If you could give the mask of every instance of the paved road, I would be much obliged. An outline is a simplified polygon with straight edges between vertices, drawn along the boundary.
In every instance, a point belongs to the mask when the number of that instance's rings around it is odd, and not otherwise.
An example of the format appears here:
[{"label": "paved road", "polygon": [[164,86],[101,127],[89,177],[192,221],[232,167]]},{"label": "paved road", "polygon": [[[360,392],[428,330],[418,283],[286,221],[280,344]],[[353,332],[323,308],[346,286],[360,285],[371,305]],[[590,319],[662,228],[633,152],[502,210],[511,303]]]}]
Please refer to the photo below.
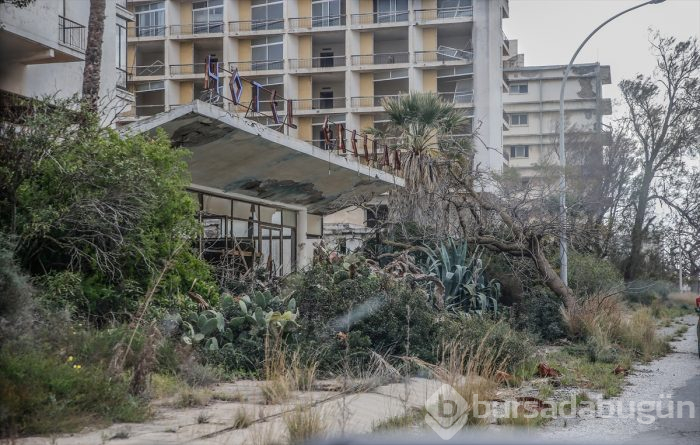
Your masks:
[{"label": "paved road", "polygon": [[[674,415],[668,418],[659,418],[656,423],[657,428],[649,433],[637,435],[641,442],[652,444],[666,443],[695,445],[700,444],[700,371],[684,383],[686,384],[675,389],[671,396],[676,413],[679,403],[691,402],[695,410],[693,417],[689,413],[689,408],[683,408],[683,416]],[[700,359],[698,355],[697,346],[683,342],[682,347],[677,348],[677,355],[690,356],[691,360],[697,360],[696,370],[700,370]],[[696,330],[694,325],[685,336],[697,343]],[[669,409],[664,409],[664,413],[668,413]]]},{"label": "paved road", "polygon": [[[673,342],[675,351],[663,358],[646,365],[639,365],[628,379],[629,384],[619,397],[606,402],[615,402],[615,410],[623,415],[601,416],[568,423],[564,426],[547,426],[541,436],[548,439],[554,439],[564,442],[573,441],[614,443],[693,445],[700,445],[700,358],[698,358],[696,325],[698,316],[687,316],[683,320],[690,328],[680,341]],[[678,413],[679,402],[692,402],[693,410],[684,404],[682,418]],[[669,405],[673,405],[674,413],[671,419]]]}]

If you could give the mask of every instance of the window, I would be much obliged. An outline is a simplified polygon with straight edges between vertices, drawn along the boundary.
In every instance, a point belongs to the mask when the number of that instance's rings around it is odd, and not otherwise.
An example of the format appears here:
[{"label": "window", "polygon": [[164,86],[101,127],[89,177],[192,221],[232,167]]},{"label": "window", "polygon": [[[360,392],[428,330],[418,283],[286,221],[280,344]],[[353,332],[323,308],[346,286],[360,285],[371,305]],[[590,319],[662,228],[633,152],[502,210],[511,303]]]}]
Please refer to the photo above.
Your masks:
[{"label": "window", "polygon": [[381,23],[408,21],[408,0],[375,0],[376,23]]},{"label": "window", "polygon": [[516,126],[527,126],[528,124],[528,115],[523,113],[519,114],[510,114],[510,121],[511,125]]},{"label": "window", "polygon": [[513,158],[528,158],[529,156],[529,146],[525,145],[514,145],[510,147],[510,157]]},{"label": "window", "polygon": [[124,89],[126,89],[126,84],[127,78],[126,73],[127,65],[126,61],[127,55],[127,28],[118,24],[117,27],[116,52],[116,56],[117,82],[117,87]]},{"label": "window", "polygon": [[138,36],[163,36],[165,29],[165,11],[164,2],[156,2],[136,6],[135,10],[137,33]]},{"label": "window", "polygon": [[218,33],[223,32],[223,0],[208,0],[193,3],[192,9],[193,34],[204,33]]},{"label": "window", "polygon": [[510,94],[527,94],[528,92],[528,84],[526,83],[515,83],[510,85]]},{"label": "window", "polygon": [[337,26],[341,25],[342,4],[341,0],[313,0],[312,5],[312,27]]},{"label": "window", "polygon": [[282,36],[280,35],[253,39],[251,43],[252,65],[252,70],[261,70],[282,68],[283,58],[283,49]]},{"label": "window", "polygon": [[279,0],[252,0],[251,9],[251,13],[252,21],[251,30],[283,29],[284,25],[283,14],[283,1]]}]

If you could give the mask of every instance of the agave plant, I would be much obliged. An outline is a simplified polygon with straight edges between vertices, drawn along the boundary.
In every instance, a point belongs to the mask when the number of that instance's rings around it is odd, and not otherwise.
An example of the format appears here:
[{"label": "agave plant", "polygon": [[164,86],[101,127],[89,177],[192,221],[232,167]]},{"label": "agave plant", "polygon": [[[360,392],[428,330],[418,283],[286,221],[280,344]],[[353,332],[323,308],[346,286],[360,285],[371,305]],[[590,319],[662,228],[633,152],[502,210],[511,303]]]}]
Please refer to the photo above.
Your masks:
[{"label": "agave plant", "polygon": [[481,258],[482,249],[478,248],[470,254],[467,241],[462,240],[458,241],[451,239],[433,248],[426,247],[427,260],[424,265],[424,271],[438,277],[444,286],[444,293],[445,307],[449,309],[467,312],[483,313],[487,311],[497,312],[501,290],[499,282],[492,280],[487,282],[485,278],[483,262]]}]

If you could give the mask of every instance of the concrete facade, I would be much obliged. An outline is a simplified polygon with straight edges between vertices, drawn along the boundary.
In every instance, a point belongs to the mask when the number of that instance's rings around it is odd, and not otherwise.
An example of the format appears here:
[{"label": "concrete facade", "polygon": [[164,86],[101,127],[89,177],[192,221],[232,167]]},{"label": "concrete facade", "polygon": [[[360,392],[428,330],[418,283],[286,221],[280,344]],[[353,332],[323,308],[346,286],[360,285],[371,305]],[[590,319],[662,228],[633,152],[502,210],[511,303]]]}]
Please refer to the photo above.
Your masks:
[{"label": "concrete facade", "polygon": [[[566,65],[546,66],[525,66],[524,56],[520,54],[505,62],[504,74],[508,81],[509,91],[504,97],[504,108],[509,120],[508,130],[504,132],[504,150],[510,158],[509,165],[519,171],[523,177],[531,177],[536,174],[534,167],[538,164],[547,164],[558,163],[559,100],[561,84]],[[597,141],[605,142],[607,130],[603,120],[604,116],[612,114],[611,100],[603,97],[603,85],[611,84],[610,67],[596,63],[575,64],[568,79],[565,91],[565,103],[566,131],[572,135],[567,139],[567,143],[574,144],[576,139],[585,139],[585,143]],[[517,53],[517,41],[511,41],[512,52]]]},{"label": "concrete facade", "polygon": [[[57,96],[63,98],[81,94],[90,1],[86,0],[59,1],[55,0],[37,0],[26,7],[19,8],[6,4],[0,5],[0,52],[2,56],[0,67],[0,90],[23,97]],[[106,6],[104,39],[102,49],[100,107],[103,111],[103,120],[107,123],[112,122],[117,114],[129,111],[134,98],[126,86],[126,24],[134,19],[126,7],[126,0],[106,0]],[[122,42],[120,47],[120,28],[124,30],[121,34]]]},{"label": "concrete facade", "polygon": [[[293,101],[296,129],[290,134],[320,147],[325,145],[320,133],[325,116],[352,129],[381,128],[386,119],[381,106],[382,99],[411,91],[435,91],[473,118],[471,128],[476,130],[477,160],[484,169],[500,171],[505,163],[501,152],[503,120],[501,95],[506,89],[502,71],[502,59],[509,51],[501,25],[508,12],[508,0],[289,0],[210,0],[193,2],[189,0],[130,0],[127,5],[137,18],[129,27],[129,88],[136,96],[135,112],[125,120],[136,119],[167,110],[202,96],[205,56],[214,53],[225,68],[239,70],[242,76],[252,79]],[[224,101],[224,107],[233,110],[237,108]],[[471,137],[471,129],[465,129],[465,137]]]}]

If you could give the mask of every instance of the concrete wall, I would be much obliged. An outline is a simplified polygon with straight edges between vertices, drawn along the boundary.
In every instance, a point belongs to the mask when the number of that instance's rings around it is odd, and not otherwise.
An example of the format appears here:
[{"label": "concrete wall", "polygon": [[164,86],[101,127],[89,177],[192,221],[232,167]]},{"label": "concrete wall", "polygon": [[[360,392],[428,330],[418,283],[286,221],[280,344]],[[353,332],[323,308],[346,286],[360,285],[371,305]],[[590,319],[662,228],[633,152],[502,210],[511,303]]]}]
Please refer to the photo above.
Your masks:
[{"label": "concrete wall", "polygon": [[472,40],[474,49],[474,128],[478,128],[479,136],[474,142],[476,150],[475,161],[481,169],[490,170],[498,172],[502,170],[504,159],[501,151],[503,144],[502,134],[503,122],[502,88],[504,83],[502,73],[502,16],[503,0],[473,0],[474,15]]},{"label": "concrete wall", "polygon": [[[3,56],[0,71],[0,89],[28,97],[38,97],[55,94],[59,97],[69,97],[81,93],[84,62],[27,64]],[[16,32],[24,38],[53,47],[62,47],[58,41],[59,31],[58,16],[62,15],[73,21],[86,26],[85,33],[86,38],[89,15],[89,0],[73,0],[64,2],[67,9],[63,10],[63,2],[56,0],[37,0],[25,8],[18,8],[6,4],[0,5],[0,22],[7,32]],[[116,113],[130,107],[131,95],[117,91],[116,86],[118,78],[116,67],[116,39],[117,23],[125,27],[127,22],[123,17],[118,17],[115,0],[106,0],[105,36],[102,47],[100,105],[103,112],[103,122],[110,123]]]}]

